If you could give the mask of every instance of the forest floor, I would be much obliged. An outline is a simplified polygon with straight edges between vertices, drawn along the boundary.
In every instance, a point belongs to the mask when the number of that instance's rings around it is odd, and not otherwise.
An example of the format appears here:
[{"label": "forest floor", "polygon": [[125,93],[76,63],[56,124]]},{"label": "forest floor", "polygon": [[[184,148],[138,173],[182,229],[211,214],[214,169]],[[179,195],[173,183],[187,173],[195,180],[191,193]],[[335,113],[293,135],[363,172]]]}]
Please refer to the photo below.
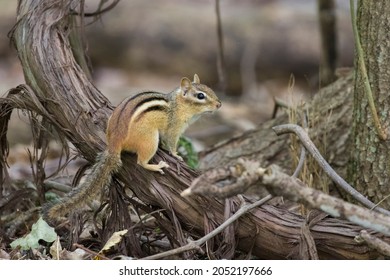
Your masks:
[{"label": "forest floor", "polygon": [[[223,16],[229,84],[227,94],[222,94],[223,106],[216,114],[202,118],[186,132],[186,136],[190,137],[198,151],[251,129],[271,118],[274,106],[274,97],[279,98],[290,104],[302,102],[317,90],[315,81],[318,71],[319,51],[318,30],[311,27],[317,22],[315,6],[299,5],[290,8],[285,4],[289,1],[263,1],[262,6],[253,1],[249,1],[238,8],[234,1],[224,1]],[[181,76],[198,73],[202,81],[217,89],[217,80],[215,62],[215,36],[214,25],[215,17],[213,7],[206,1],[184,1],[193,9],[189,9],[184,5],[179,5],[182,1],[173,0],[166,4],[153,3],[152,7],[143,1],[122,1],[121,8],[108,13],[97,23],[87,28],[88,53],[92,60],[94,82],[99,90],[115,105],[130,94],[145,90],[168,92],[177,86]],[[26,112],[14,112],[12,116],[7,134],[10,147],[8,161],[9,167],[8,172],[12,181],[16,182],[10,190],[14,191],[21,187],[18,182],[33,180],[31,156],[33,152],[31,127]],[[10,89],[24,82],[23,73],[15,52],[8,43],[7,33],[13,27],[16,5],[14,0],[6,0],[0,14],[0,95],[4,95]],[[56,174],[52,180],[70,186],[77,171],[86,161],[75,157],[58,175],[56,171],[63,158],[62,148],[54,139],[50,145],[51,154],[45,164],[45,174]],[[350,65],[351,61],[348,20],[340,17],[340,48],[343,54],[340,59],[340,65]],[[9,258],[9,241],[28,233],[31,223],[15,230],[7,228],[7,242],[0,242],[0,258]],[[202,13],[202,20],[197,27],[200,37],[193,38],[191,19],[198,18]],[[245,63],[245,56],[254,57],[254,63]],[[292,74],[297,78],[292,88],[290,78]],[[1,224],[11,217],[7,212],[7,217],[1,216]],[[243,80],[248,73],[255,78]],[[253,45],[259,46],[260,52],[253,49]],[[339,14],[345,14],[345,9],[340,9]],[[30,205],[31,209],[36,206],[32,203],[22,206]],[[204,48],[199,51],[199,41]],[[281,34],[277,39],[273,33]]]}]

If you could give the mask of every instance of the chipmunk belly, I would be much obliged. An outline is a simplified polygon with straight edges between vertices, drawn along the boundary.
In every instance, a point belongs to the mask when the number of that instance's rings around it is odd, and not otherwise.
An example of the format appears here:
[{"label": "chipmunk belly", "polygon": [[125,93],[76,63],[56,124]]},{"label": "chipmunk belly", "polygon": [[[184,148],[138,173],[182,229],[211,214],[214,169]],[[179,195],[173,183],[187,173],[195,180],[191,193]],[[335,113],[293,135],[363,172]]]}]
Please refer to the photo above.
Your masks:
[{"label": "chipmunk belly", "polygon": [[159,139],[161,133],[166,130],[168,124],[166,111],[164,107],[155,107],[154,109],[144,112],[142,116],[133,118],[130,122],[128,128],[127,136],[125,141],[123,144],[123,148],[124,150],[137,153],[141,149],[146,145],[158,143]]}]

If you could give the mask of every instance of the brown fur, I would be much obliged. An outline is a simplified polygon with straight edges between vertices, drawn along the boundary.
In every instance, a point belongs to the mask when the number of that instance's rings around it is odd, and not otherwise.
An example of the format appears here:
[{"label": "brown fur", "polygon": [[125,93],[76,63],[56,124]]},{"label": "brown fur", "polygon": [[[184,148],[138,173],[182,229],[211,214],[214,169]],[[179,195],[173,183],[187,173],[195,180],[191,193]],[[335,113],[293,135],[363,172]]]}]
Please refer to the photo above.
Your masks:
[{"label": "brown fur", "polygon": [[42,212],[45,219],[50,222],[55,221],[69,213],[71,211],[77,209],[82,205],[86,205],[90,201],[97,196],[104,187],[110,183],[111,179],[111,174],[117,170],[121,165],[120,155],[114,154],[110,154],[107,150],[98,157],[97,162],[92,168],[91,172],[83,183],[73,190],[57,204],[47,204],[42,208]]},{"label": "brown fur", "polygon": [[[180,136],[195,117],[207,112],[215,111],[221,106],[221,102],[211,89],[200,83],[199,77],[195,74],[193,83],[187,78],[183,78],[179,87],[168,94],[153,92],[144,92],[128,98],[121,102],[113,112],[108,122],[107,131],[107,149],[99,158],[84,182],[59,203],[54,205],[44,205],[43,210],[44,216],[49,220],[54,220],[83,205],[94,197],[110,182],[112,174],[121,166],[120,157],[122,150],[137,153],[137,163],[146,169],[163,173],[163,168],[170,167],[163,160],[158,164],[148,164],[156,152],[161,139],[172,155],[182,160],[177,154],[177,143]],[[204,98],[199,98],[199,93],[203,94]]]},{"label": "brown fur", "polygon": [[[148,163],[157,151],[160,137],[167,148],[175,157],[180,158],[176,151],[179,138],[189,124],[193,117],[209,111],[213,111],[219,108],[221,103],[213,91],[205,85],[200,84],[200,78],[195,74],[193,83],[187,78],[182,78],[180,87],[168,94],[153,92],[145,92],[124,100],[114,111],[109,121],[107,130],[108,148],[111,153],[119,153],[124,150],[137,153],[137,163],[147,169],[163,173],[162,168],[169,167],[165,162],[161,162],[157,165]],[[207,95],[207,99],[203,100],[198,100],[196,95],[199,91],[203,92]]]}]

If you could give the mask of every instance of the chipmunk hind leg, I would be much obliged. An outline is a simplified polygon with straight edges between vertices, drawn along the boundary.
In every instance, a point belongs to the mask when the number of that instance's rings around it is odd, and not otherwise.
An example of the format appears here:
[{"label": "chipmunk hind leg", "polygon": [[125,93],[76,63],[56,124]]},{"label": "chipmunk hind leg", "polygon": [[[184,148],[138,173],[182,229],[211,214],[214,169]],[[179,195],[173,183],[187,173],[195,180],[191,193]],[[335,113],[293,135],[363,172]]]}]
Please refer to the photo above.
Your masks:
[{"label": "chipmunk hind leg", "polygon": [[164,175],[163,168],[168,168],[169,166],[165,161],[161,161],[157,164],[149,164],[149,162],[153,157],[157,151],[159,142],[159,137],[158,130],[154,131],[154,132],[147,135],[139,135],[138,141],[138,146],[136,150],[137,156],[137,163],[147,170],[156,171],[160,172]]}]

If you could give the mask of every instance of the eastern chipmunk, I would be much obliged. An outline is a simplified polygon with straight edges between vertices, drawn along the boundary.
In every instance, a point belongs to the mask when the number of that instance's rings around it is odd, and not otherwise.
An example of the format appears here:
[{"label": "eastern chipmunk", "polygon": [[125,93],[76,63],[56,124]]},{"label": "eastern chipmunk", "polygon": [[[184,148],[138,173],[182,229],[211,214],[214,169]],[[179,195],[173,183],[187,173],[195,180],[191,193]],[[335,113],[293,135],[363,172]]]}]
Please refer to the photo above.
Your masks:
[{"label": "eastern chipmunk", "polygon": [[108,121],[107,131],[107,148],[98,158],[90,173],[84,182],[60,202],[56,204],[47,204],[43,206],[43,215],[48,221],[56,220],[95,197],[104,187],[110,183],[112,174],[116,172],[121,166],[121,151],[127,151],[137,153],[137,163],[146,169],[163,173],[163,169],[170,166],[162,160],[157,164],[150,164],[149,162],[157,151],[160,139],[171,154],[179,160],[183,160],[177,153],[177,145],[179,138],[186,128],[202,114],[208,112],[212,112],[221,107],[221,102],[213,91],[208,87],[200,83],[199,77],[195,73],[193,82],[187,78],[182,78],[180,86],[168,94],[149,91],[140,93],[124,100],[116,107]]}]

